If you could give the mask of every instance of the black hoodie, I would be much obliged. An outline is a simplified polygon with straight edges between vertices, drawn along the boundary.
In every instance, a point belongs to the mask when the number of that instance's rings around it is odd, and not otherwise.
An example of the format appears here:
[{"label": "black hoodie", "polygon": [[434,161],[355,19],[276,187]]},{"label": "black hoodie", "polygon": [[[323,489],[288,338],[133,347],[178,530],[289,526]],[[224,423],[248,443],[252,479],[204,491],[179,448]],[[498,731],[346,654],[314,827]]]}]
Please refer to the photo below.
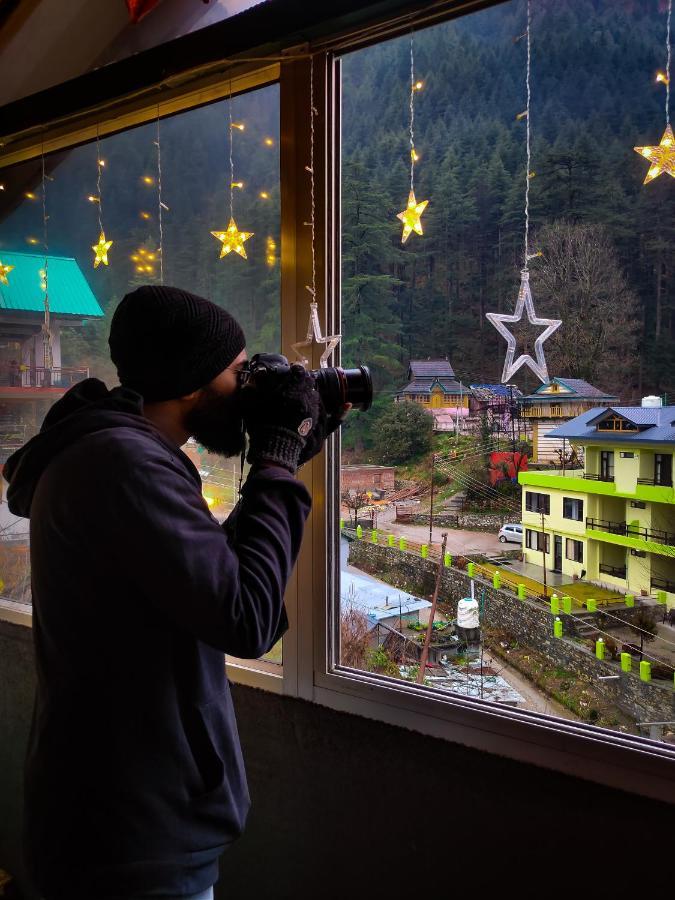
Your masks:
[{"label": "black hoodie", "polygon": [[281,469],[266,469],[248,476],[234,526],[219,526],[202,497],[200,476],[190,460],[143,416],[141,396],[122,387],[109,392],[102,382],[91,378],[70,390],[50,411],[40,433],[10,458],[5,467],[10,511],[30,518],[33,618],[38,684],[26,766],[25,842],[29,869],[46,900],[190,895],[206,889],[217,880],[217,856],[241,833],[250,804],[223,654],[254,658],[265,653],[287,628],[283,593],[298,551],[311,500],[303,485]]}]

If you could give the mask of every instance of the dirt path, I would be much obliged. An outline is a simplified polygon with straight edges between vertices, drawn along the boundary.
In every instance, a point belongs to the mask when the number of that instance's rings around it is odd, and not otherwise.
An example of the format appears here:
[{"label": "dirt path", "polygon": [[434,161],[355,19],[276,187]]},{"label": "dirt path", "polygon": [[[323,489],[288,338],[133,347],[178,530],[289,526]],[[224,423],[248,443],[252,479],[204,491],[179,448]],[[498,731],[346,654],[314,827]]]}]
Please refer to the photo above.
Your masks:
[{"label": "dirt path", "polygon": [[573,712],[554,700],[550,698],[528,680],[519,672],[510,666],[500,657],[496,656],[485,650],[483,658],[485,665],[490,667],[496,671],[524,698],[525,702],[519,708],[578,721],[578,717]]}]

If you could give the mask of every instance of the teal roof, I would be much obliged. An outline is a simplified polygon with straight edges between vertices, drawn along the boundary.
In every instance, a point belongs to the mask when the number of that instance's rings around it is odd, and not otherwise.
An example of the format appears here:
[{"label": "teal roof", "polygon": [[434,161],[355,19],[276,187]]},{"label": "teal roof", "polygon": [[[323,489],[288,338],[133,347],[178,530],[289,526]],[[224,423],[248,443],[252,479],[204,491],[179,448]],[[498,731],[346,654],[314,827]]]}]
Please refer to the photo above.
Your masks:
[{"label": "teal roof", "polygon": [[[102,317],[104,313],[75,259],[48,255],[48,275],[50,310],[53,315],[69,315],[85,317]],[[44,269],[45,255],[39,254],[0,250],[0,262],[16,267],[7,275],[9,285],[0,284],[0,310],[11,310],[44,313],[44,293],[41,289],[40,270]]]}]

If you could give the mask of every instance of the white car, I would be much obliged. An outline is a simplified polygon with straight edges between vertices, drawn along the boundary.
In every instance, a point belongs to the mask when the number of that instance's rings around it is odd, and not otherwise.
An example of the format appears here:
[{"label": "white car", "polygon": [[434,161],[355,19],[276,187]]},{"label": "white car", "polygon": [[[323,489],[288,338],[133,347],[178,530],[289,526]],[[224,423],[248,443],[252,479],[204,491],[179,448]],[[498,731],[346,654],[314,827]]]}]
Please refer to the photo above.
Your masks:
[{"label": "white car", "polygon": [[503,525],[498,534],[498,538],[501,543],[512,542],[522,544],[523,530],[522,524],[514,524],[508,523]]}]

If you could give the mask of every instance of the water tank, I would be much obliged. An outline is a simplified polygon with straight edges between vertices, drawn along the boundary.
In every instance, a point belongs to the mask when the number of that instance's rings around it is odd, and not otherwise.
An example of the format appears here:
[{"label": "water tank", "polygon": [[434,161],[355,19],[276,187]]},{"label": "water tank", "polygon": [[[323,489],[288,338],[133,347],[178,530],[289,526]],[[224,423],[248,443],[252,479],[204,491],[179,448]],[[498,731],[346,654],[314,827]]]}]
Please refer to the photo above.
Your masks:
[{"label": "water tank", "polygon": [[653,408],[658,407],[662,407],[662,398],[658,396],[654,395],[650,395],[642,398],[641,405],[643,407]]}]

